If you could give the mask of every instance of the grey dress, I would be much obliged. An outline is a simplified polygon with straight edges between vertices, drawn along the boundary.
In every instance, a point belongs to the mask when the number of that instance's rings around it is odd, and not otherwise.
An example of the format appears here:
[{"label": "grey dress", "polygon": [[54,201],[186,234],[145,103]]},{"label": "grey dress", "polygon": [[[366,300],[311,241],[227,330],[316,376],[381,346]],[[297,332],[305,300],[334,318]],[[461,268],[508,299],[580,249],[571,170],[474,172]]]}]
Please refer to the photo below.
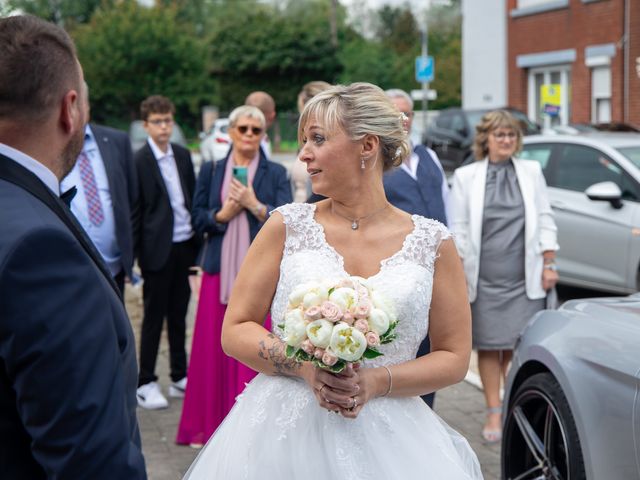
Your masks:
[{"label": "grey dress", "polygon": [[544,299],[531,300],[526,295],[525,272],[525,209],[513,164],[510,160],[496,164],[489,163],[486,177],[483,221],[478,284],[476,300],[471,305],[472,311],[473,347],[480,350],[512,350],[518,335],[534,313],[544,308]]}]

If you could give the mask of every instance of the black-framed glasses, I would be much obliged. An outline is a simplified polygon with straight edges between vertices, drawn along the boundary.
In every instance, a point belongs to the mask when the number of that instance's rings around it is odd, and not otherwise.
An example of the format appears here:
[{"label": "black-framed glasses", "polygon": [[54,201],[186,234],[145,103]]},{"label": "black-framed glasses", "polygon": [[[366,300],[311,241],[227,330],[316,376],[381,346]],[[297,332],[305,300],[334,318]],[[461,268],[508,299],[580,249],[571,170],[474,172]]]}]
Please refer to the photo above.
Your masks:
[{"label": "black-framed glasses", "polygon": [[235,127],[240,132],[238,133],[243,134],[243,135],[247,133],[250,128],[252,132],[255,136],[260,135],[263,131],[263,129],[259,127],[250,127],[246,125],[240,125]]},{"label": "black-framed glasses", "polygon": [[147,122],[155,126],[165,125],[169,126],[173,124],[173,119],[153,119],[155,120],[150,120]]},{"label": "black-framed glasses", "polygon": [[501,141],[506,139],[513,140],[517,138],[517,134],[514,132],[499,132],[497,133],[493,132],[492,134],[496,140],[497,140]]}]

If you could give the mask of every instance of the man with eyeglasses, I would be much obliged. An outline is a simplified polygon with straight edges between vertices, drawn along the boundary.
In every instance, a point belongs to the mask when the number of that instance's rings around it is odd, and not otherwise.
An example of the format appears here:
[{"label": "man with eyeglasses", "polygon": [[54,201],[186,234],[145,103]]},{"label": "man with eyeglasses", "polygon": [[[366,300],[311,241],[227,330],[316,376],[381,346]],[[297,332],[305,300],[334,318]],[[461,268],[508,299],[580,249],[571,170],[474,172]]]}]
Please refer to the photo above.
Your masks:
[{"label": "man with eyeglasses", "polygon": [[170,354],[170,373],[172,382],[169,388],[169,397],[183,398],[187,380],[186,376],[187,364],[185,345],[185,321],[190,295],[188,276],[197,254],[198,242],[191,225],[191,206],[195,185],[195,176],[190,151],[169,141],[173,127],[174,105],[168,98],[154,94],[141,103],[141,115],[149,137],[146,144],[134,154],[139,184],[139,201],[135,220],[136,242],[136,252],[143,279],[144,314],[140,339],[140,363],[139,384],[137,392],[138,404],[145,409],[158,409],[168,407],[168,402],[157,382],[155,367],[164,318],[166,315]]},{"label": "man with eyeglasses", "polygon": [[[447,203],[449,190],[444,173],[436,154],[432,150],[411,141],[413,153],[404,161],[400,167],[385,173],[383,181],[386,195],[389,202],[393,205],[411,214],[418,214],[447,224]],[[401,114],[406,116],[406,124],[407,130],[410,135],[413,116],[413,101],[407,93],[399,89],[392,89],[385,92]],[[418,356],[428,354],[431,348],[428,335],[419,347]],[[421,396],[429,406],[433,408],[435,393]]]}]

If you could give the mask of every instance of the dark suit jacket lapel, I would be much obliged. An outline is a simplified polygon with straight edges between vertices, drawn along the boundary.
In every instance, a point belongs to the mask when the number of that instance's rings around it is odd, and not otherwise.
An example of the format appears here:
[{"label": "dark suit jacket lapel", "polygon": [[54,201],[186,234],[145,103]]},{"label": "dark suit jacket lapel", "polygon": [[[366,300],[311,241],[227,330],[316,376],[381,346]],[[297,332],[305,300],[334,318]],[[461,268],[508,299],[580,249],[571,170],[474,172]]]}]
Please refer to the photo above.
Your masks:
[{"label": "dark suit jacket lapel", "polygon": [[174,149],[174,157],[179,178],[182,190],[185,203],[185,207],[190,211],[191,207],[191,195],[187,186],[186,181],[186,171],[188,167],[188,163],[180,150]]},{"label": "dark suit jacket lapel", "polygon": [[163,192],[164,197],[170,202],[170,198],[157,160],[149,144],[145,143],[145,155],[147,164],[150,171],[153,172],[152,174],[155,180],[159,185]]},{"label": "dark suit jacket lapel", "polygon": [[262,149],[260,149],[260,153],[259,162],[255,174],[252,185],[254,192],[259,190],[261,182],[264,178],[267,171],[267,159]]},{"label": "dark suit jacket lapel", "polygon": [[90,125],[96,143],[105,169],[111,194],[111,200],[115,211],[118,206],[116,198],[117,196],[112,193],[119,187],[115,184],[116,172],[116,168],[115,161],[117,157],[114,151],[113,152],[114,147],[107,136],[102,134],[99,128],[95,127],[94,125]]},{"label": "dark suit jacket lapel", "polygon": [[428,168],[424,162],[420,157],[416,173],[418,185],[421,195],[424,201],[428,203],[429,201],[429,184],[428,186],[429,179],[428,172]]},{"label": "dark suit jacket lapel", "polygon": [[1,178],[22,188],[40,200],[52,210],[66,225],[92,259],[96,265],[107,279],[116,293],[120,298],[120,292],[110,273],[100,255],[95,248],[93,244],[77,221],[75,217],[60,198],[53,194],[39,178],[34,174],[14,161],[0,154],[0,178]]}]

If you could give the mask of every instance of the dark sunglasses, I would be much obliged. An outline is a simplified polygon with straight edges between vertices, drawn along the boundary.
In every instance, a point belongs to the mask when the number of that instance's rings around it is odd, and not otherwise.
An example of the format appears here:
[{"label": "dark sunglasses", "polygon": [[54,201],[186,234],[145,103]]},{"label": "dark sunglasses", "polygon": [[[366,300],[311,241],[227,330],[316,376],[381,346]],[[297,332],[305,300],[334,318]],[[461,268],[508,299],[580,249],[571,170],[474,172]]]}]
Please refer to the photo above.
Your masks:
[{"label": "dark sunglasses", "polygon": [[250,128],[251,128],[252,133],[257,136],[261,134],[263,130],[263,129],[259,127],[249,127],[250,126],[245,125],[241,125],[236,127],[240,134],[246,134],[249,129]]}]

